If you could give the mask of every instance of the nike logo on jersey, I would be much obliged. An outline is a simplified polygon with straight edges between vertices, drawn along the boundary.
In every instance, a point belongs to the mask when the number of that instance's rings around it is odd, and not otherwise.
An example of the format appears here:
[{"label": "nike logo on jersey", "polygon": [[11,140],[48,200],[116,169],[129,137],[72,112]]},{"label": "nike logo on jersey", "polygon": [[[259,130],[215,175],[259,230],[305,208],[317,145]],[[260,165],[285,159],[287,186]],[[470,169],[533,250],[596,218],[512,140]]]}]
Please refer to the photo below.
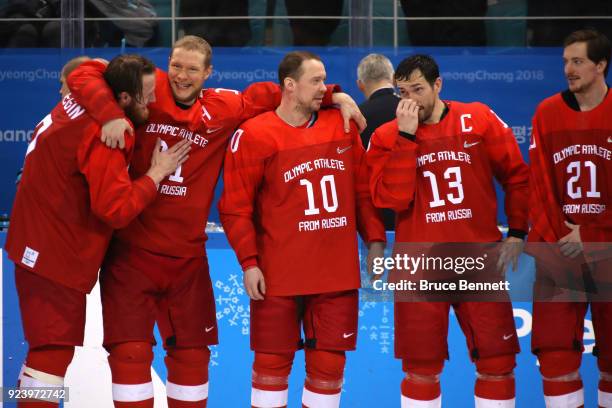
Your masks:
[{"label": "nike logo on jersey", "polygon": [[608,137],[607,141],[608,143],[612,143],[612,136]]},{"label": "nike logo on jersey", "polygon": [[345,339],[350,337],[354,335],[354,332],[350,332],[352,333],[343,333],[343,338],[345,338]]},{"label": "nike logo on jersey", "polygon": [[532,135],[532,142],[529,146],[529,150],[535,149],[536,147],[536,141],[534,137]]},{"label": "nike logo on jersey", "polygon": [[205,332],[207,333],[213,330],[215,326],[210,326],[212,327],[207,327],[205,328]]},{"label": "nike logo on jersey", "polygon": [[350,145],[344,148],[337,147],[337,152],[338,154],[342,154],[352,148],[352,145]]},{"label": "nike logo on jersey", "polygon": [[222,129],[222,127],[217,127],[215,128],[210,128],[206,129],[206,133],[209,134],[211,134],[218,131]]},{"label": "nike logo on jersey", "polygon": [[510,334],[508,335],[503,335],[503,339],[504,341],[509,339],[514,336],[514,334]]},{"label": "nike logo on jersey", "polygon": [[464,143],[464,148],[466,148],[466,149],[476,145],[480,143],[480,141],[472,142],[474,143],[468,143],[466,140]]}]

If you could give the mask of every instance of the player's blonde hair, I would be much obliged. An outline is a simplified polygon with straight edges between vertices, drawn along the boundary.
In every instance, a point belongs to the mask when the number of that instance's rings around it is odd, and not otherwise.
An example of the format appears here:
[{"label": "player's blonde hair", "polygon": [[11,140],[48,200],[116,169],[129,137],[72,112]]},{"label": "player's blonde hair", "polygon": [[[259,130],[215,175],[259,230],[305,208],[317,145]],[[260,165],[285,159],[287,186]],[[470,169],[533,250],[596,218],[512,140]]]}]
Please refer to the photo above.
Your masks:
[{"label": "player's blonde hair", "polygon": [[204,55],[204,64],[205,68],[209,67],[211,63],[212,57],[212,49],[209,43],[204,39],[198,36],[190,35],[186,35],[180,39],[175,42],[172,48],[171,57],[175,49],[180,48],[189,51],[198,51]]},{"label": "player's blonde hair", "polygon": [[91,58],[87,56],[78,56],[68,61],[63,67],[60,74],[61,77],[65,78],[75,69],[84,62],[90,60]]}]

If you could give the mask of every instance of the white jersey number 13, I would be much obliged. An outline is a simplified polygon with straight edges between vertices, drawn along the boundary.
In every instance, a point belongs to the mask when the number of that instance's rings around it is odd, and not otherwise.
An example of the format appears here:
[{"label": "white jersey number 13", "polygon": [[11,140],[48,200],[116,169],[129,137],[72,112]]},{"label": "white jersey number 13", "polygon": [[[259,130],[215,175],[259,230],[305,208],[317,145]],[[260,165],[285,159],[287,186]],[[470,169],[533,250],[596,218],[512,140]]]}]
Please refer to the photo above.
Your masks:
[{"label": "white jersey number 13", "polygon": [[[455,193],[447,193],[446,198],[453,204],[460,204],[464,198],[464,193],[462,183],[461,171],[460,167],[448,167],[443,176],[445,180],[449,180],[448,187],[456,189]],[[443,206],[446,204],[445,200],[441,199],[438,187],[437,177],[432,171],[424,171],[423,175],[429,179],[431,184],[433,200],[429,204],[431,208]]]}]

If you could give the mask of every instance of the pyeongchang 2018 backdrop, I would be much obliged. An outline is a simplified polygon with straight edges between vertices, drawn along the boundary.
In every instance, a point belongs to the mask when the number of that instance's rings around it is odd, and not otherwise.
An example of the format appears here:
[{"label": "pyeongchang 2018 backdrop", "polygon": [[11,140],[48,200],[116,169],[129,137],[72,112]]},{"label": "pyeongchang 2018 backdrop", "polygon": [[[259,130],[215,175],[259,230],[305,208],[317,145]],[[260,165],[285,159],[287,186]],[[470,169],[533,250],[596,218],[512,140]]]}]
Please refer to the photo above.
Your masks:
[{"label": "pyeongchang 2018 backdrop", "polygon": [[[511,127],[526,159],[531,129],[531,118],[538,102],[566,87],[560,48],[517,49],[493,48],[419,48],[381,49],[327,48],[312,50],[320,54],[326,66],[329,83],[339,84],[360,103],[363,99],[356,86],[356,67],[361,58],[371,52],[386,54],[395,65],[405,57],[415,53],[430,53],[438,61],[443,81],[442,98],[467,102],[478,101],[486,103]],[[0,164],[0,214],[9,214],[15,194],[15,177],[22,164],[28,141],[36,124],[59,102],[59,72],[65,61],[81,53],[61,50],[5,50],[0,55]],[[215,294],[221,344],[212,349],[209,407],[249,407],[252,354],[249,349],[249,302],[242,286],[241,270],[223,234],[210,234],[208,254]],[[399,407],[399,385],[403,375],[400,362],[393,359],[393,303],[361,301],[357,351],[348,353],[342,407]],[[89,296],[86,346],[78,350],[66,379],[70,397],[67,407],[112,407],[110,373],[101,344],[101,312],[96,290]],[[213,56],[213,73],[204,86],[242,89],[254,81],[277,81],[277,64],[289,49],[231,49],[215,48]],[[14,386],[27,346],[23,337],[13,275],[13,266],[2,250],[2,365],[2,386]],[[455,319],[451,319],[449,334],[450,357],[442,377],[443,407],[473,407],[474,367],[469,361],[464,338]],[[518,407],[544,406],[537,362],[530,352],[531,306],[527,303],[514,303],[514,312],[521,347],[516,374]],[[585,324],[585,355],[581,369],[585,386],[585,407],[596,407],[597,368],[592,353],[594,338],[592,324],[588,315]],[[290,384],[290,407],[299,407],[304,374],[303,353],[297,353]],[[166,376],[162,349],[158,344],[153,367],[157,407],[165,406],[163,386]],[[128,53],[141,53],[166,69],[170,49],[158,49],[127,49]],[[87,49],[85,55],[110,59],[120,52],[116,49]],[[503,225],[506,218],[500,205],[498,218]],[[210,221],[219,221],[214,205]],[[0,248],[4,245],[5,233],[0,233]]]}]

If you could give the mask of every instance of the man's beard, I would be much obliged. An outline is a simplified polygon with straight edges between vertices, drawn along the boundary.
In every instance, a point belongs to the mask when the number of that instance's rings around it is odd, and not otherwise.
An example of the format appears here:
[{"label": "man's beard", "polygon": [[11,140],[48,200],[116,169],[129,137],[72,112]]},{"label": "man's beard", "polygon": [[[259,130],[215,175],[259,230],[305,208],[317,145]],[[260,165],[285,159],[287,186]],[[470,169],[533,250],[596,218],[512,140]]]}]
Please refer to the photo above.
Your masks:
[{"label": "man's beard", "polygon": [[315,103],[314,99],[309,101],[309,102],[298,101],[298,103],[296,107],[296,110],[305,115],[311,115],[315,112],[319,111],[321,107],[321,104]]},{"label": "man's beard", "polygon": [[420,109],[418,114],[419,116],[419,121],[420,123],[424,123],[428,121],[431,117],[433,112],[433,106],[430,108],[429,109],[425,107],[421,110]]},{"label": "man's beard", "polygon": [[125,112],[127,116],[134,125],[136,127],[143,125],[148,120],[149,114],[148,108],[140,109],[138,107],[134,101],[133,100],[131,104],[127,107],[126,106]]},{"label": "man's beard", "polygon": [[571,92],[576,93],[583,93],[589,89],[589,84],[582,83],[578,84],[577,85],[575,81],[574,84],[568,86]]}]

